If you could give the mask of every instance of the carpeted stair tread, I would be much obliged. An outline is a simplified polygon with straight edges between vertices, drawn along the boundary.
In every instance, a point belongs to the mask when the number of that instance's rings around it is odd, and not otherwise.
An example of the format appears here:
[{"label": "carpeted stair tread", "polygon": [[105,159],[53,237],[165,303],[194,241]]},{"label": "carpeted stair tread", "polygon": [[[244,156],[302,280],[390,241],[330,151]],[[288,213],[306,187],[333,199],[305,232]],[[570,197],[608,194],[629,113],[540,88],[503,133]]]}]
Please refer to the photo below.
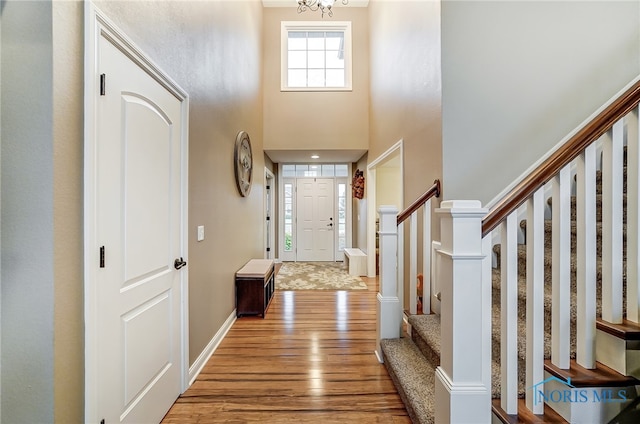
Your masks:
[{"label": "carpeted stair tread", "polygon": [[413,342],[407,338],[380,340],[385,363],[390,375],[394,382],[411,418],[413,423],[426,424],[434,423],[435,383],[435,366],[428,361]]},{"label": "carpeted stair tread", "polygon": [[[552,238],[552,219],[544,220],[545,248],[551,248]],[[601,256],[602,224],[601,222],[596,222],[596,231],[597,255]],[[576,221],[571,221],[571,246],[572,250],[575,250],[577,238],[577,225]],[[520,226],[524,233],[525,237],[525,246],[526,244],[526,237],[527,221],[522,219]],[[623,242],[626,242],[626,223],[623,223],[622,229],[623,233]]]},{"label": "carpeted stair tread", "polygon": [[[596,185],[596,194],[602,194],[602,178],[603,174],[601,170],[596,170],[596,177],[595,181]],[[627,177],[626,154],[626,145],[625,148],[625,152],[624,161],[625,165],[623,167],[623,191],[626,192],[627,190]],[[573,176],[574,182],[577,181],[577,175]]]},{"label": "carpeted stair tread", "polygon": [[[412,339],[421,352],[430,363],[436,366],[440,365],[440,316],[435,314],[428,315],[413,315],[409,317],[408,321],[412,328]],[[492,358],[492,398],[499,398],[500,394],[500,352],[499,335],[494,332],[494,338]],[[519,372],[523,378],[521,379],[524,383],[524,355],[519,360]],[[525,390],[524,384],[519,384],[519,396],[524,396]],[[496,316],[499,321],[499,315],[494,307],[494,328]],[[498,342],[495,341],[497,336]]]},{"label": "carpeted stair tread", "polygon": [[[552,249],[545,247],[544,254],[545,285],[551,285],[552,261]],[[519,275],[524,276],[526,268],[527,249],[525,244],[518,244],[518,267]],[[570,263],[571,290],[575,291],[577,264],[577,260],[575,254],[571,254]],[[492,248],[497,257],[498,266],[493,271],[498,273],[497,285],[494,277],[494,288],[499,288],[500,256],[501,258],[501,245],[497,244]],[[597,255],[596,260],[596,278],[598,289],[602,280],[602,266],[601,255]],[[623,284],[626,280],[626,258],[623,257],[622,265],[623,269]]]}]

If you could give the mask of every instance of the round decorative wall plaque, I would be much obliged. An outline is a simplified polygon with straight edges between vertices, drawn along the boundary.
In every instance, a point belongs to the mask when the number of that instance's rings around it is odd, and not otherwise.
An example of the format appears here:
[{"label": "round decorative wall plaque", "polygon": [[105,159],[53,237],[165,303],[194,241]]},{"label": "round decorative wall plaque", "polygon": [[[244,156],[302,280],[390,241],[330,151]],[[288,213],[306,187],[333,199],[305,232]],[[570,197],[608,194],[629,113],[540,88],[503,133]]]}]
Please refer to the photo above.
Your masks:
[{"label": "round decorative wall plaque", "polygon": [[236,138],[234,152],[234,166],[236,183],[240,194],[244,197],[248,196],[251,188],[252,180],[252,175],[253,165],[251,145],[249,135],[244,131],[240,131]]}]

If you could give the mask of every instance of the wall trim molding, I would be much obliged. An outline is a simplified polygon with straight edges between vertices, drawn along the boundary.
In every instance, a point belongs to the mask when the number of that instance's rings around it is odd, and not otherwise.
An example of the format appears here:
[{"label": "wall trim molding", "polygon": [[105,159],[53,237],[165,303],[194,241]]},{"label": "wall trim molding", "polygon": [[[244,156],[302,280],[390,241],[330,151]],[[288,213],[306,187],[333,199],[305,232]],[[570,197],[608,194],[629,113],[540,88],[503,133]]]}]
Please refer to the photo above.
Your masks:
[{"label": "wall trim molding", "polygon": [[189,386],[191,386],[210,358],[217,349],[220,344],[237,319],[236,314],[236,310],[235,308],[217,332],[194,362],[189,368]]}]

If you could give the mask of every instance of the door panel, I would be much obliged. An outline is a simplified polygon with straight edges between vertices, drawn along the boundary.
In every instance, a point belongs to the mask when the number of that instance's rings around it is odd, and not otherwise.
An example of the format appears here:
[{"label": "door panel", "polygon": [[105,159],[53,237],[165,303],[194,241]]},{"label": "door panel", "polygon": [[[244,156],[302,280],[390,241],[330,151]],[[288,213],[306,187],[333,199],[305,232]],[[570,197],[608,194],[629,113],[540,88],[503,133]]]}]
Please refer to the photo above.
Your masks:
[{"label": "door panel", "polygon": [[[127,313],[122,317],[123,335],[125,349],[124,358],[126,380],[124,385],[125,391],[125,404],[131,404],[134,399],[142,394],[149,382],[157,378],[161,378],[171,364],[171,325],[170,318],[171,300],[168,291]],[[159,330],[144,338],[138,336],[153,326]]]},{"label": "door panel", "polygon": [[173,260],[181,256],[182,224],[181,203],[182,171],[181,166],[182,102],[114,45],[109,38],[100,37],[98,70],[107,76],[106,93],[98,100],[97,123],[97,240],[105,249],[105,266],[97,271],[98,368],[98,415],[107,422],[159,422],[181,392],[181,318],[180,272],[174,269]]},{"label": "door panel", "polygon": [[172,164],[171,151],[171,122],[161,115],[155,106],[148,100],[124,94],[122,98],[123,111],[124,143],[124,215],[126,219],[124,223],[125,245],[125,284],[135,282],[152,274],[167,270],[171,257],[171,191],[166,189],[170,186]]}]

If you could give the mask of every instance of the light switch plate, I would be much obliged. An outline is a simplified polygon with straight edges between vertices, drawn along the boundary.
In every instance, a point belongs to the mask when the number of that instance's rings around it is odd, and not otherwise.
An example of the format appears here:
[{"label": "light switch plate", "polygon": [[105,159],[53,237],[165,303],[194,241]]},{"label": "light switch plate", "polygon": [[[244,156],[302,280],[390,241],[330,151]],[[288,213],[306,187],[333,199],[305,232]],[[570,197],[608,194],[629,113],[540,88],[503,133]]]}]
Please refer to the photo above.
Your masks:
[{"label": "light switch plate", "polygon": [[197,241],[203,241],[205,237],[204,226],[198,226],[197,229]]}]

